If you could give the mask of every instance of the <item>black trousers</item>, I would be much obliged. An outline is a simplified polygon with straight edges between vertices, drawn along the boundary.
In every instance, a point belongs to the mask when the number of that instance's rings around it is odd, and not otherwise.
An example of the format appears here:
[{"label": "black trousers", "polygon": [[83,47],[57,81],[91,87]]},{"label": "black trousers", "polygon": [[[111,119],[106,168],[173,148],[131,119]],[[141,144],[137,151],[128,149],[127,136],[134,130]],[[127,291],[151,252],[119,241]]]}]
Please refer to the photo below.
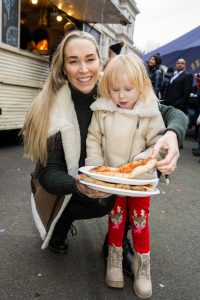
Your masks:
[{"label": "black trousers", "polygon": [[63,212],[56,225],[55,228],[53,235],[65,238],[73,221],[82,219],[86,219],[97,218],[102,217],[109,213],[113,207],[115,202],[115,196],[112,196],[107,198],[101,199],[83,198],[77,196],[77,195],[73,195],[68,204]]}]

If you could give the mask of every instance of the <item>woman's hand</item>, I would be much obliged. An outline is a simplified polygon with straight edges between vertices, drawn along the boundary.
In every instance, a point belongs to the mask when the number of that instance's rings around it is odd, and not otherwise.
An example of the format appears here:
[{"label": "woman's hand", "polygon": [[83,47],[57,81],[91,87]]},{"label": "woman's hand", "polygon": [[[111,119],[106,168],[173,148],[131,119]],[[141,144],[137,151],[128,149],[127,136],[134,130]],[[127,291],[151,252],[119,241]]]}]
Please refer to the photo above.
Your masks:
[{"label": "woman's hand", "polygon": [[79,182],[81,179],[80,175],[77,175],[75,179],[76,179],[76,181],[77,187],[80,192],[88,197],[93,198],[106,198],[112,195],[110,194],[106,193],[95,190],[89,188],[85,185]]},{"label": "woman's hand", "polygon": [[160,151],[164,151],[166,154],[165,158],[157,162],[157,167],[160,172],[164,174],[170,174],[175,171],[176,166],[179,156],[180,156],[179,151],[178,143],[176,133],[172,131],[167,131],[156,143],[153,150],[153,156],[158,157]]}]

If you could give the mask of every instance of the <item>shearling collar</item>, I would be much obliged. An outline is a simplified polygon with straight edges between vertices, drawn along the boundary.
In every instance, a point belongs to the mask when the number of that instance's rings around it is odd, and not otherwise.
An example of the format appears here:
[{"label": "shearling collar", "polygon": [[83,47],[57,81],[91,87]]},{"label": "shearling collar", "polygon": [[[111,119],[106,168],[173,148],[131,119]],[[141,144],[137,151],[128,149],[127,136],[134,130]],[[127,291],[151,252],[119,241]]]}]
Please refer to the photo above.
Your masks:
[{"label": "shearling collar", "polygon": [[80,133],[79,126],[76,113],[75,111],[73,102],[71,98],[71,94],[67,81],[66,84],[62,86],[55,96],[54,101],[50,114],[50,123],[48,135],[50,136],[60,131],[61,133],[62,141],[64,152],[66,164],[68,169],[68,173],[74,177],[78,172],[78,168],[80,156]]},{"label": "shearling collar", "polygon": [[153,117],[159,114],[158,104],[156,100],[152,100],[151,103],[145,104],[141,101],[137,101],[132,110],[123,109],[119,107],[109,99],[105,98],[98,98],[90,107],[92,111],[98,111],[100,110],[112,112],[117,112],[121,113],[128,114],[136,115],[142,117]]},{"label": "shearling collar", "polygon": [[69,88],[67,81],[66,84],[61,87],[56,94],[54,98],[54,102],[50,113],[50,118],[48,136],[50,136],[56,133],[66,127],[70,127],[72,126],[72,122],[74,115],[74,106],[73,102],[71,98],[71,92]]}]

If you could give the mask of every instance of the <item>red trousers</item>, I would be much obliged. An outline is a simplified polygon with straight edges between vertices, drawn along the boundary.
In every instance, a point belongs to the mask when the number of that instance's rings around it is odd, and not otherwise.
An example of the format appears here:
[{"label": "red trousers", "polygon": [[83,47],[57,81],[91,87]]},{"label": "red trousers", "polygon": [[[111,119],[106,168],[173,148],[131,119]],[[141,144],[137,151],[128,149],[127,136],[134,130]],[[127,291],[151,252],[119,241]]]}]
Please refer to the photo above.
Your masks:
[{"label": "red trousers", "polygon": [[149,196],[145,197],[125,197],[117,196],[115,204],[112,210],[109,214],[108,227],[109,227],[108,234],[108,244],[118,246],[116,247],[121,247],[123,243],[124,230],[126,221],[130,221],[132,232],[133,244],[135,251],[141,254],[148,253],[150,250],[149,220],[149,214],[150,198]]}]

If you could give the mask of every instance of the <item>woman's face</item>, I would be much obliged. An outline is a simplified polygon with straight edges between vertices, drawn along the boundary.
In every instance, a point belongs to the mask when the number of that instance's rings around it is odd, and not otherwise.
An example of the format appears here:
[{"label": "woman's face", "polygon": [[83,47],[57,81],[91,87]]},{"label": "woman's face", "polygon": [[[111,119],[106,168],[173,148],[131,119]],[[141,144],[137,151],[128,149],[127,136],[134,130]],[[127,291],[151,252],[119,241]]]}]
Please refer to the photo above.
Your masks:
[{"label": "woman's face", "polygon": [[156,62],[154,57],[151,57],[149,60],[149,65],[151,66],[155,66]]},{"label": "woman's face", "polygon": [[85,39],[81,38],[77,38],[68,42],[65,48],[64,53],[64,65],[63,70],[69,81],[73,87],[86,94],[91,92],[97,82],[99,77],[100,67],[100,60],[95,46],[92,41]]}]

